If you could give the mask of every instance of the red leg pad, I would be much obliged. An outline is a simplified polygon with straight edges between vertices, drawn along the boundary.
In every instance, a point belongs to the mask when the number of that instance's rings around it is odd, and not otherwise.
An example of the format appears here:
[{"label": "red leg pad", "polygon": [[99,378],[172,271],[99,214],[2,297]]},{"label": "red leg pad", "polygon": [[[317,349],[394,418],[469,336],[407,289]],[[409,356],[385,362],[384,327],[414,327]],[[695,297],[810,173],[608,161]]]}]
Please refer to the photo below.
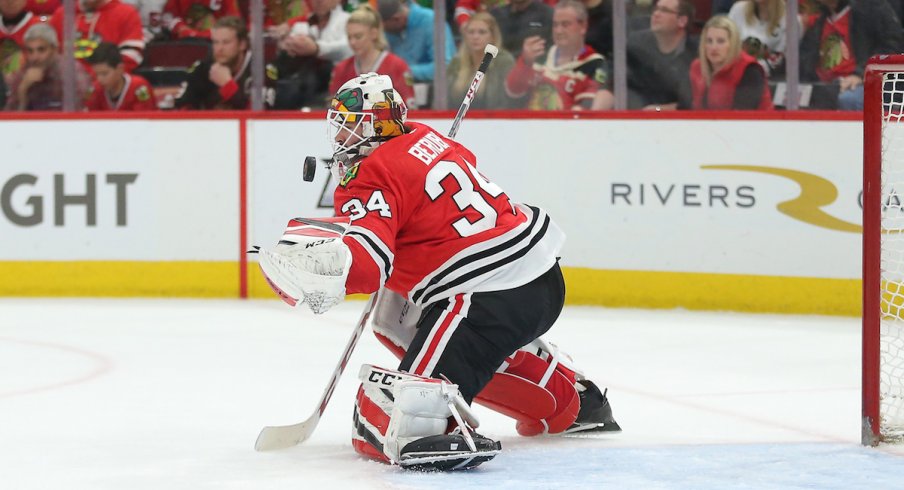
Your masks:
[{"label": "red leg pad", "polygon": [[388,464],[391,464],[390,460],[383,453],[379,451],[373,446],[363,440],[357,439],[353,439],[352,444],[355,451],[359,454],[369,459]]},{"label": "red leg pad", "polygon": [[[390,416],[364,392],[364,387],[360,385],[356,398],[356,404],[355,408],[358,422],[365,430],[372,434],[373,438],[381,443],[385,443],[385,436],[390,420]],[[382,448],[376,447],[358,433],[359,427],[355,426],[352,440],[352,444],[355,451],[364,457],[386,463],[390,463],[389,458],[382,452]]]},{"label": "red leg pad", "polygon": [[516,428],[520,435],[532,436],[544,433],[554,434],[566,430],[576,419],[580,406],[579,397],[574,385],[574,373],[558,364],[543,387],[539,385],[550,366],[548,361],[526,351],[517,351],[510,361],[504,372],[495,374],[489,383],[476,397],[474,401],[517,420]]}]

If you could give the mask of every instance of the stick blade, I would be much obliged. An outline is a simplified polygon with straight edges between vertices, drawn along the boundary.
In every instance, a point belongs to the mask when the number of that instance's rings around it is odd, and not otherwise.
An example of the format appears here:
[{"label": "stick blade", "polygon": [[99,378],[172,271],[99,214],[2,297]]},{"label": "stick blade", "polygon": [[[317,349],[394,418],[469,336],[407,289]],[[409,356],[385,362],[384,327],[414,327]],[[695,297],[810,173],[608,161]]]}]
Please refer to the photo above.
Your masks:
[{"label": "stick blade", "polygon": [[256,441],[255,446],[255,451],[267,451],[285,449],[299,444],[307,440],[312,434],[317,425],[316,421],[308,420],[297,424],[285,426],[267,426],[262,429]]}]

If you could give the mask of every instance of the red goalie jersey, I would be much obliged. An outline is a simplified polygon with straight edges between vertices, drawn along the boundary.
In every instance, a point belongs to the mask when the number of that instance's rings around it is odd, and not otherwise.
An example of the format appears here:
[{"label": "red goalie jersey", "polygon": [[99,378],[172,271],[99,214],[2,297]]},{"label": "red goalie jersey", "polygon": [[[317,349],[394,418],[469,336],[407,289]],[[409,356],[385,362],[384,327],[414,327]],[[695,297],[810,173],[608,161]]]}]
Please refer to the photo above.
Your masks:
[{"label": "red goalie jersey", "polygon": [[475,156],[460,144],[439,134],[426,125],[408,122],[409,132],[383,143],[345,176],[335,192],[335,213],[351,218],[351,225],[344,240],[352,252],[353,261],[346,285],[348,293],[374,292],[383,284],[419,305],[426,305],[459,293],[502,290],[523,285],[549,270],[555,263],[565,236],[544,211],[533,207],[512,203],[501,189],[477,172]]}]

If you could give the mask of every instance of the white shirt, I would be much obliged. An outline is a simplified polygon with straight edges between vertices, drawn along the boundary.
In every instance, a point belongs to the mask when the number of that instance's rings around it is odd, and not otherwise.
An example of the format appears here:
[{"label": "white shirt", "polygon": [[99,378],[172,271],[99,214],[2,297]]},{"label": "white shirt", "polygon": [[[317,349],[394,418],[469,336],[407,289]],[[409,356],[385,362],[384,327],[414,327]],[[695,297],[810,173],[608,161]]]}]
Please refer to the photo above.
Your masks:
[{"label": "white shirt", "polygon": [[312,25],[307,22],[299,22],[294,24],[290,32],[290,36],[301,34],[311,36],[318,45],[318,57],[336,63],[353,55],[352,51],[348,44],[346,26],[350,14],[337,5],[330,13],[329,19],[322,30],[317,25]]}]

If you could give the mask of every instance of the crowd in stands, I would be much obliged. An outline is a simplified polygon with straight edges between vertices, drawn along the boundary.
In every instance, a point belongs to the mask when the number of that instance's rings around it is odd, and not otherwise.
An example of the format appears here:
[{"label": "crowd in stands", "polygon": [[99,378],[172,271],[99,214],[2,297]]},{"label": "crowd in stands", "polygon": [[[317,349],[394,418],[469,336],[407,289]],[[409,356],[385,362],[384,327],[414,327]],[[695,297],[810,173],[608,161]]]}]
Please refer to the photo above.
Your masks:
[{"label": "crowd in stands", "polygon": [[[612,0],[447,0],[444,60],[434,60],[434,13],[431,0],[263,0],[265,78],[261,98],[266,108],[284,110],[323,109],[338,86],[361,73],[373,71],[389,75],[410,108],[429,107],[439,86],[449,108],[458,106],[489,42],[502,48],[485,77],[473,109],[608,110],[614,108],[613,33]],[[251,0],[77,0],[74,21],[75,86],[77,111],[249,109],[253,73],[248,23]],[[786,0],[627,0],[626,76],[628,109],[646,110],[772,110],[784,103],[773,94],[786,77]],[[904,0],[800,0],[797,16],[799,76],[812,90],[804,104],[812,108],[862,110],[864,69],[870,55],[904,52]],[[63,0],[0,0],[0,110],[62,110]],[[445,80],[434,80],[437,62],[445,65]]]}]

